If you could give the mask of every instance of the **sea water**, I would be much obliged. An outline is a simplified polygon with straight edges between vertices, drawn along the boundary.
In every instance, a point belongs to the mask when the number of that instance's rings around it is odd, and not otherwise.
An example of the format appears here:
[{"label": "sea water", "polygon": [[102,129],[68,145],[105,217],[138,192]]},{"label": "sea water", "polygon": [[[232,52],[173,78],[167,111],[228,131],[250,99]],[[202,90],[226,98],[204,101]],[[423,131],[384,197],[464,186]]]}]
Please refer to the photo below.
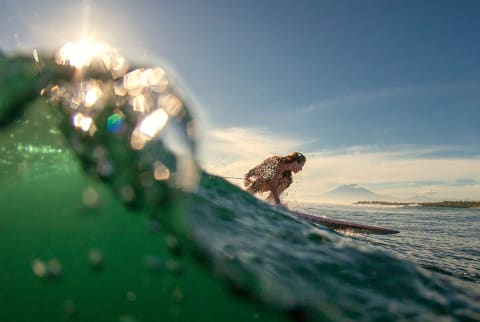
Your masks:
[{"label": "sea water", "polygon": [[[176,163],[181,153],[167,147],[164,136],[157,142],[140,142],[146,146],[136,150],[122,140],[128,135],[130,144],[137,123],[125,116],[128,131],[123,136],[115,131],[90,133],[91,123],[74,117],[65,119],[66,111],[39,98],[26,104],[22,113],[10,110],[5,114],[2,104],[0,138],[0,200],[2,207],[0,218],[0,321],[7,321],[410,321],[480,321],[480,305],[478,253],[478,210],[450,210],[419,208],[381,208],[354,206],[290,205],[295,208],[316,215],[394,228],[401,231],[399,235],[386,236],[346,235],[293,217],[283,210],[274,208],[223,179],[198,170],[198,178],[185,185]],[[107,121],[112,114],[94,116]]]},{"label": "sea water", "polygon": [[402,232],[397,235],[380,236],[376,235],[352,236],[369,244],[380,246],[424,268],[475,284],[480,284],[480,209],[409,206],[402,207],[388,206],[331,205],[298,205],[301,209],[312,214],[338,219],[386,227],[392,227]]}]

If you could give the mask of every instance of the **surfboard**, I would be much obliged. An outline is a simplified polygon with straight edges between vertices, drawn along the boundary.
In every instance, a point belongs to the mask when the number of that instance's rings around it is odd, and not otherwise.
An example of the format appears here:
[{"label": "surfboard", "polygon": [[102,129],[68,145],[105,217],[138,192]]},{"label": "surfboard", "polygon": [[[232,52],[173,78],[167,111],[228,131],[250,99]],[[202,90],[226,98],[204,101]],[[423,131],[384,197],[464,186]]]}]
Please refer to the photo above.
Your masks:
[{"label": "surfboard", "polygon": [[330,228],[337,231],[358,233],[369,234],[377,234],[382,235],[391,234],[395,234],[399,233],[399,231],[387,228],[361,224],[321,217],[311,215],[299,212],[290,211],[293,215],[299,218]]}]

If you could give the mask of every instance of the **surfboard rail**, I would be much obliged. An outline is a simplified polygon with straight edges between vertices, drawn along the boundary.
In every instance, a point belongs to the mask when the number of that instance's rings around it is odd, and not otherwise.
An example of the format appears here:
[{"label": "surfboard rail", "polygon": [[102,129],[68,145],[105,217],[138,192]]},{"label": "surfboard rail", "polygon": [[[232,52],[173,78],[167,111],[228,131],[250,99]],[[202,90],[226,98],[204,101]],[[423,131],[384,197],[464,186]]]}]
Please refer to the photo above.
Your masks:
[{"label": "surfboard rail", "polygon": [[322,217],[316,216],[295,211],[290,211],[294,216],[335,230],[351,232],[357,233],[372,234],[384,235],[391,234],[398,234],[399,231],[387,228],[361,224],[338,220]]}]

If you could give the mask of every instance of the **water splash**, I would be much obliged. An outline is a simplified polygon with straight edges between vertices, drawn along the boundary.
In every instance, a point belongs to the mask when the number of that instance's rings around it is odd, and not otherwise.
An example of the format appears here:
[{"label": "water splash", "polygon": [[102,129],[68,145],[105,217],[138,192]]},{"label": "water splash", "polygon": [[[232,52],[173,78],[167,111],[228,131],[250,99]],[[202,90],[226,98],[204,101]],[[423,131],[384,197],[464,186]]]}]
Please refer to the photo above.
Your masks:
[{"label": "water splash", "polygon": [[[78,44],[67,43],[55,54],[55,63],[71,71],[71,78],[67,80],[53,80],[42,89],[41,93],[52,105],[57,106],[63,111],[64,118],[62,132],[70,146],[81,161],[84,169],[89,175],[108,183],[118,197],[125,205],[137,209],[149,209],[149,215],[157,216],[159,205],[170,202],[179,192],[195,190],[198,180],[198,166],[196,162],[195,151],[196,140],[194,120],[190,109],[178,93],[174,81],[170,79],[163,68],[131,67],[116,49],[84,41]],[[83,197],[89,206],[94,203],[92,191],[87,191]],[[40,65],[45,60],[35,52],[34,66]]]}]

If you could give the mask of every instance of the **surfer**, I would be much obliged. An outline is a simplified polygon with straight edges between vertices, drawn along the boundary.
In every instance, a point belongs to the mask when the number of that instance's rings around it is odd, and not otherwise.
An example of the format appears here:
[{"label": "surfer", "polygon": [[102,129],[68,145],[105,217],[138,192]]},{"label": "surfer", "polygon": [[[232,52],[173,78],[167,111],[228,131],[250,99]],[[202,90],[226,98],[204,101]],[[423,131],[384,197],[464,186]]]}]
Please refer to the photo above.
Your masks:
[{"label": "surfer", "polygon": [[306,161],[306,159],[304,155],[298,152],[294,152],[284,157],[277,156],[273,156],[266,159],[259,165],[250,170],[245,176],[244,183],[246,190],[252,193],[271,192],[267,198],[268,202],[273,200],[276,205],[280,205],[281,203],[279,196],[292,184],[292,172],[297,173],[301,171]]}]

